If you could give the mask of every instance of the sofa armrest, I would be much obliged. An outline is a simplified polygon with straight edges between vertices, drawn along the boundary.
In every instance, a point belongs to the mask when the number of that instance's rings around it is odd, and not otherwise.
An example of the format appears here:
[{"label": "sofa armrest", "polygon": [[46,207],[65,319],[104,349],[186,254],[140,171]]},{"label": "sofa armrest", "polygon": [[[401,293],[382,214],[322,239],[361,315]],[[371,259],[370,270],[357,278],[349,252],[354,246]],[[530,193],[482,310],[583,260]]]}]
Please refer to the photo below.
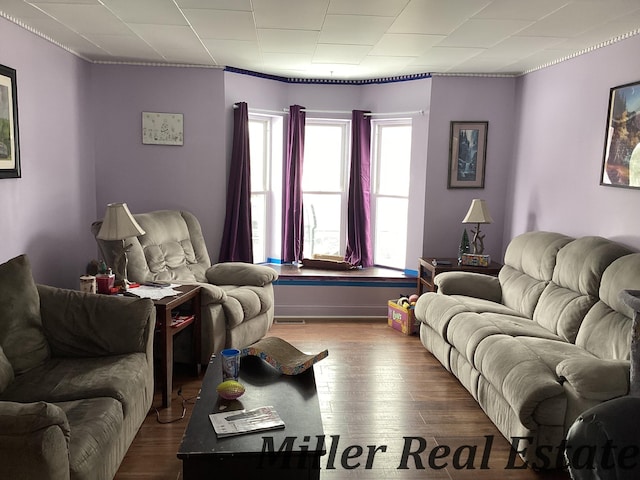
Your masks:
[{"label": "sofa armrest", "polygon": [[44,402],[28,403],[4,402],[0,401],[0,478],[44,478],[56,480],[69,480],[69,452],[70,430],[67,418],[61,408],[56,405]]},{"label": "sofa armrest", "polygon": [[40,298],[41,316],[46,337],[53,356],[81,357],[115,355],[137,352],[147,352],[149,345],[152,341],[155,325],[155,308],[151,299],[91,294],[43,285],[37,285]]},{"label": "sofa armrest", "polygon": [[439,274],[434,278],[434,282],[438,289],[438,293],[449,295],[461,295],[488,300],[493,302],[500,303],[502,298],[502,293],[501,286],[497,277],[480,273],[466,272],[444,272]]},{"label": "sofa armrest", "polygon": [[278,274],[273,268],[262,265],[258,265],[240,262],[223,262],[211,266],[206,272],[206,277],[209,282],[216,285],[248,285],[261,287],[273,282],[278,278]]},{"label": "sofa armrest", "polygon": [[565,359],[557,365],[556,370],[557,376],[570,384],[581,397],[594,400],[604,401],[627,394],[629,390],[630,366],[629,361],[619,360],[605,360],[597,358],[574,357]]}]

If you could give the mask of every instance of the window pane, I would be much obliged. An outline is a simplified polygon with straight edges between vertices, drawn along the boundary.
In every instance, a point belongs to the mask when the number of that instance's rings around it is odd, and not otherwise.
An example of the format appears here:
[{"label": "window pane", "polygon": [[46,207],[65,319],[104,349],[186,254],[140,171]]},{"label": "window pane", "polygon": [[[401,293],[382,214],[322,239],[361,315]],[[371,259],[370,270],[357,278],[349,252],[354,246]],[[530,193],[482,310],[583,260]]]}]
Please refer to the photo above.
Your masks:
[{"label": "window pane", "polygon": [[265,195],[261,193],[251,195],[252,236],[253,254],[253,262],[255,263],[266,262],[266,212]]},{"label": "window pane", "polygon": [[314,254],[335,255],[340,255],[340,240],[341,236],[340,232],[341,218],[341,194],[303,194],[304,236],[304,244],[303,253],[304,257],[309,258]]},{"label": "window pane", "polygon": [[255,121],[249,120],[249,132],[250,154],[251,163],[250,167],[251,179],[251,191],[260,192],[266,190],[265,171],[266,159],[267,123],[263,121]]},{"label": "window pane", "polygon": [[[410,169],[411,143],[411,125],[382,125],[378,127],[378,194],[391,195],[408,196],[408,180]],[[407,185],[407,189],[402,187]]]},{"label": "window pane", "polygon": [[336,192],[342,190],[343,164],[343,139],[344,125],[310,125],[305,126],[305,144],[302,187],[304,191]]},{"label": "window pane", "polygon": [[376,203],[375,228],[374,253],[374,264],[397,268],[405,269],[407,235],[408,211],[408,199],[398,198],[378,197]]}]

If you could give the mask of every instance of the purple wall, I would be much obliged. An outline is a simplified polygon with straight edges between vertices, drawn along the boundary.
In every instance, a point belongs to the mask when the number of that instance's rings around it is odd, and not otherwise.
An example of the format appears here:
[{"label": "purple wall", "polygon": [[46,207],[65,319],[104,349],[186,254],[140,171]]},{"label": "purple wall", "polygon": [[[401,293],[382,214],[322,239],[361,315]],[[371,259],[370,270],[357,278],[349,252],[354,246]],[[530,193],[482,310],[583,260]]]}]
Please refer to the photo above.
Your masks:
[{"label": "purple wall", "polygon": [[[92,94],[94,110],[97,218],[102,218],[107,204],[113,202],[126,202],[134,214],[160,209],[181,209],[191,211],[200,221],[212,261],[217,261],[225,210],[227,178],[225,171],[227,156],[225,145],[227,121],[232,125],[232,116],[227,119],[224,104],[224,72],[218,69],[113,65],[92,65]],[[182,113],[184,117],[184,146],[143,145],[141,133],[142,112]]]},{"label": "purple wall", "polygon": [[[500,261],[503,256],[503,233],[505,205],[509,203],[507,193],[511,165],[514,160],[512,153],[515,132],[514,119],[516,79],[512,78],[494,78],[438,76],[433,78],[428,141],[425,220],[423,250],[424,256],[456,257],[464,228],[471,234],[472,225],[461,224],[473,198],[485,198],[494,223],[480,227],[485,236],[485,252]],[[447,189],[448,178],[450,121],[488,121],[488,132],[484,189]]]},{"label": "purple wall", "polygon": [[22,179],[0,179],[0,263],[24,252],[29,256],[36,281],[61,286],[78,288],[78,278],[85,270],[87,262],[95,256],[95,243],[88,229],[96,214],[93,136],[90,103],[90,65],[47,41],[0,17],[0,64],[16,69]]},{"label": "purple wall", "polygon": [[640,190],[599,186],[606,126],[609,92],[612,87],[640,80],[640,65],[636,60],[640,52],[640,35],[558,64],[527,75],[518,80],[519,123],[515,149],[516,163],[511,181],[512,189],[504,235],[505,242],[513,236],[528,230],[545,230],[558,231],[573,236],[598,235],[616,240],[638,249],[640,245],[640,228],[637,221],[640,202]]}]

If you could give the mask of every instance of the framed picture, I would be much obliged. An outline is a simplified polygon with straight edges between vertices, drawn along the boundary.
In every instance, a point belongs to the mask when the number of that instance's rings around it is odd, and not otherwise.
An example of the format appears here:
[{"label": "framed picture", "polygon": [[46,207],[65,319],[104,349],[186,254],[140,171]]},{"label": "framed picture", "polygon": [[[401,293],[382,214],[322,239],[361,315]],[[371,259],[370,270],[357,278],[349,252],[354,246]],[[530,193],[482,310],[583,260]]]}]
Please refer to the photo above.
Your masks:
[{"label": "framed picture", "polygon": [[183,145],[183,114],[177,113],[168,113],[142,112],[142,144],[170,145],[179,146]]},{"label": "framed picture", "polygon": [[448,188],[484,188],[488,121],[451,121],[450,138]]},{"label": "framed picture", "polygon": [[605,135],[605,140],[600,185],[629,188],[640,188],[640,81],[612,88],[610,90],[607,125]]},{"label": "framed picture", "polygon": [[0,64],[0,178],[21,178],[18,126],[17,89],[16,84],[16,71],[13,69]]}]

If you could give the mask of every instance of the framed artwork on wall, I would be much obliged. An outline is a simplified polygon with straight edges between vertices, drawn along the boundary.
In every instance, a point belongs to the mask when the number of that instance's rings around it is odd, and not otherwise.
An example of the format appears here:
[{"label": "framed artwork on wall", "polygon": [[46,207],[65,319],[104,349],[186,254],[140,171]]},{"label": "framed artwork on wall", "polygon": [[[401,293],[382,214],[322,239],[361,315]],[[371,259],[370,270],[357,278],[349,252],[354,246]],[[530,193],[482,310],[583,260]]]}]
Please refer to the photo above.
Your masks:
[{"label": "framed artwork on wall", "polygon": [[450,129],[448,188],[484,188],[487,137],[488,129],[488,121],[452,121]]},{"label": "framed artwork on wall", "polygon": [[0,64],[0,178],[20,178],[21,176],[18,128],[18,110],[17,101],[16,70]]},{"label": "framed artwork on wall", "polygon": [[609,99],[608,116],[600,181],[600,185],[628,188],[640,188],[640,82],[628,84],[611,88]]},{"label": "framed artwork on wall", "polygon": [[142,144],[168,145],[183,146],[183,114],[177,113],[168,113],[142,112]]}]

